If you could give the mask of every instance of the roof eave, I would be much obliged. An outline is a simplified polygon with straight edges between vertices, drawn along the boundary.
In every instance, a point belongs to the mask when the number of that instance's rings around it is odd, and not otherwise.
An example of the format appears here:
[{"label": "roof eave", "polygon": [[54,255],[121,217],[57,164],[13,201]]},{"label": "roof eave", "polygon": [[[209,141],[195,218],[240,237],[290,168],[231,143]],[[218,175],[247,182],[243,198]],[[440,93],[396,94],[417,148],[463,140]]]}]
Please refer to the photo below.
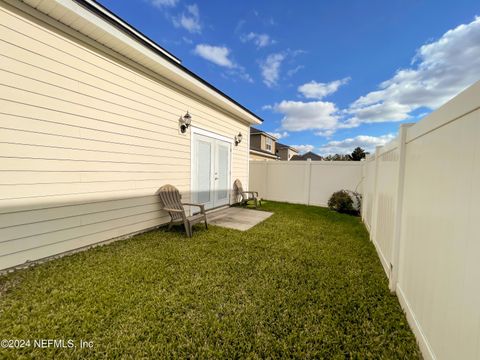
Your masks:
[{"label": "roof eave", "polygon": [[[140,32],[92,0],[52,0],[48,1],[22,0],[28,5],[84,35],[143,66],[153,72],[215,105],[237,118],[250,124],[261,124],[263,120],[251,111],[231,98],[199,76],[181,65],[178,59],[169,53]],[[65,15],[74,15],[75,20],[68,23],[63,20],[73,18]]]}]

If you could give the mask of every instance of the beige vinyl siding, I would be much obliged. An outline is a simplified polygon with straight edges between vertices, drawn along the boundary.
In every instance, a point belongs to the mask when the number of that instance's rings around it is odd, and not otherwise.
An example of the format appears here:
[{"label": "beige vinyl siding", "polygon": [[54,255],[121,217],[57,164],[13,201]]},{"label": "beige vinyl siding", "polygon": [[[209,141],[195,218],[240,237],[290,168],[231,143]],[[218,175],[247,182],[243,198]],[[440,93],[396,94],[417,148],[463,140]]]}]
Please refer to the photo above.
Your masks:
[{"label": "beige vinyl siding", "polygon": [[[245,136],[249,134],[248,124],[203,101],[195,96],[104,48],[91,47],[88,39],[77,39],[68,34],[69,30],[51,20],[54,27],[0,1],[0,269],[78,248],[159,225],[169,219],[159,209],[155,192],[163,184],[170,183],[178,187],[188,200],[190,188],[190,130],[184,135],[178,133],[178,118],[188,110],[192,115],[192,125],[231,138],[240,132]],[[248,141],[244,141],[237,147],[233,146],[231,180],[239,179],[248,185]]]},{"label": "beige vinyl siding", "polygon": [[250,153],[250,159],[251,161],[268,160],[267,158],[260,156],[259,155]]},{"label": "beige vinyl siding", "polygon": [[276,161],[276,158],[272,158],[272,156],[268,156],[266,153],[265,156],[263,156],[258,153],[256,153],[250,152],[250,160],[253,161],[265,161],[263,160],[272,161]]}]

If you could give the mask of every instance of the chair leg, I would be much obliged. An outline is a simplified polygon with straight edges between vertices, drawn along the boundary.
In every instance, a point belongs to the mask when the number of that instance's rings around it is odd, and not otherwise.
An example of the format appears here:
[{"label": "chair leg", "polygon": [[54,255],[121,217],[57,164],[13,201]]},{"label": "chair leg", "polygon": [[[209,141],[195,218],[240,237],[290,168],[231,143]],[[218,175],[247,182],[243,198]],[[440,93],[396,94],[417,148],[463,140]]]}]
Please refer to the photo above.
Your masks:
[{"label": "chair leg", "polygon": [[173,225],[173,223],[171,220],[168,226],[168,231],[170,231]]},{"label": "chair leg", "polygon": [[193,234],[193,225],[191,224],[189,224],[189,237],[192,238]]},{"label": "chair leg", "polygon": [[208,231],[208,226],[207,219],[205,216],[205,227]]},{"label": "chair leg", "polygon": [[191,235],[191,231],[190,224],[188,222],[184,222],[185,231],[188,238],[189,237],[190,239]]}]

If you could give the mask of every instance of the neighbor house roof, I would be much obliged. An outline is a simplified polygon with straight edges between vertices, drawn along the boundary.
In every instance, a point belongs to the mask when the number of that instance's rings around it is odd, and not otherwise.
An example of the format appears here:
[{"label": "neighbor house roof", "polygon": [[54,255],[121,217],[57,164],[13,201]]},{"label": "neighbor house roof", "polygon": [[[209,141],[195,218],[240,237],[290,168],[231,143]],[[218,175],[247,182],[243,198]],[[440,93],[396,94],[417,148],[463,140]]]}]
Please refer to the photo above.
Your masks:
[{"label": "neighbor house roof", "polygon": [[260,124],[263,120],[251,111],[181,64],[180,60],[126,22],[95,1],[91,0],[51,0],[47,1],[29,0],[23,0],[24,3],[44,14],[34,13],[22,4],[18,4],[22,9],[42,19],[53,18],[74,30],[78,34],[73,36],[84,35],[87,42],[95,42],[101,44],[139,64],[168,81],[189,91],[215,105],[239,119],[250,124]]},{"label": "neighbor house roof", "polygon": [[292,150],[296,152],[298,152],[298,150],[291,146],[277,142],[276,145],[277,149],[283,148],[287,148]]},{"label": "neighbor house roof", "polygon": [[266,132],[256,128],[252,127],[250,129],[250,133],[251,135],[262,134],[270,138],[275,141],[277,141],[277,138],[270,134]]},{"label": "neighbor house roof", "polygon": [[291,159],[289,160],[298,161],[310,159],[313,161],[317,161],[322,160],[322,158],[321,156],[310,151],[306,153],[301,155],[293,155]]}]

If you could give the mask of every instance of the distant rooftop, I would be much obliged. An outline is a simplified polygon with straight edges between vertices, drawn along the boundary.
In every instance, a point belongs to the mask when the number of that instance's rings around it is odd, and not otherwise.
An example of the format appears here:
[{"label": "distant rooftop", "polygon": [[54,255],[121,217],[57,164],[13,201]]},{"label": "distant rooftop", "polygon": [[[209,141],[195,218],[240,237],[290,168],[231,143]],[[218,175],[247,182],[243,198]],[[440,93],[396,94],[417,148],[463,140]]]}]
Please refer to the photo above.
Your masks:
[{"label": "distant rooftop", "polygon": [[291,149],[298,152],[298,151],[295,147],[288,145],[277,142],[276,145],[277,149],[278,149],[282,148],[280,149],[286,148]]},{"label": "distant rooftop", "polygon": [[292,156],[291,160],[294,161],[298,161],[307,160],[309,159],[313,161],[319,161],[323,159],[322,156],[319,155],[310,151],[306,153],[301,155],[296,155]]},{"label": "distant rooftop", "polygon": [[269,133],[253,127],[250,127],[250,134],[263,134],[268,137],[272,138],[273,140],[277,141],[277,138]]}]

